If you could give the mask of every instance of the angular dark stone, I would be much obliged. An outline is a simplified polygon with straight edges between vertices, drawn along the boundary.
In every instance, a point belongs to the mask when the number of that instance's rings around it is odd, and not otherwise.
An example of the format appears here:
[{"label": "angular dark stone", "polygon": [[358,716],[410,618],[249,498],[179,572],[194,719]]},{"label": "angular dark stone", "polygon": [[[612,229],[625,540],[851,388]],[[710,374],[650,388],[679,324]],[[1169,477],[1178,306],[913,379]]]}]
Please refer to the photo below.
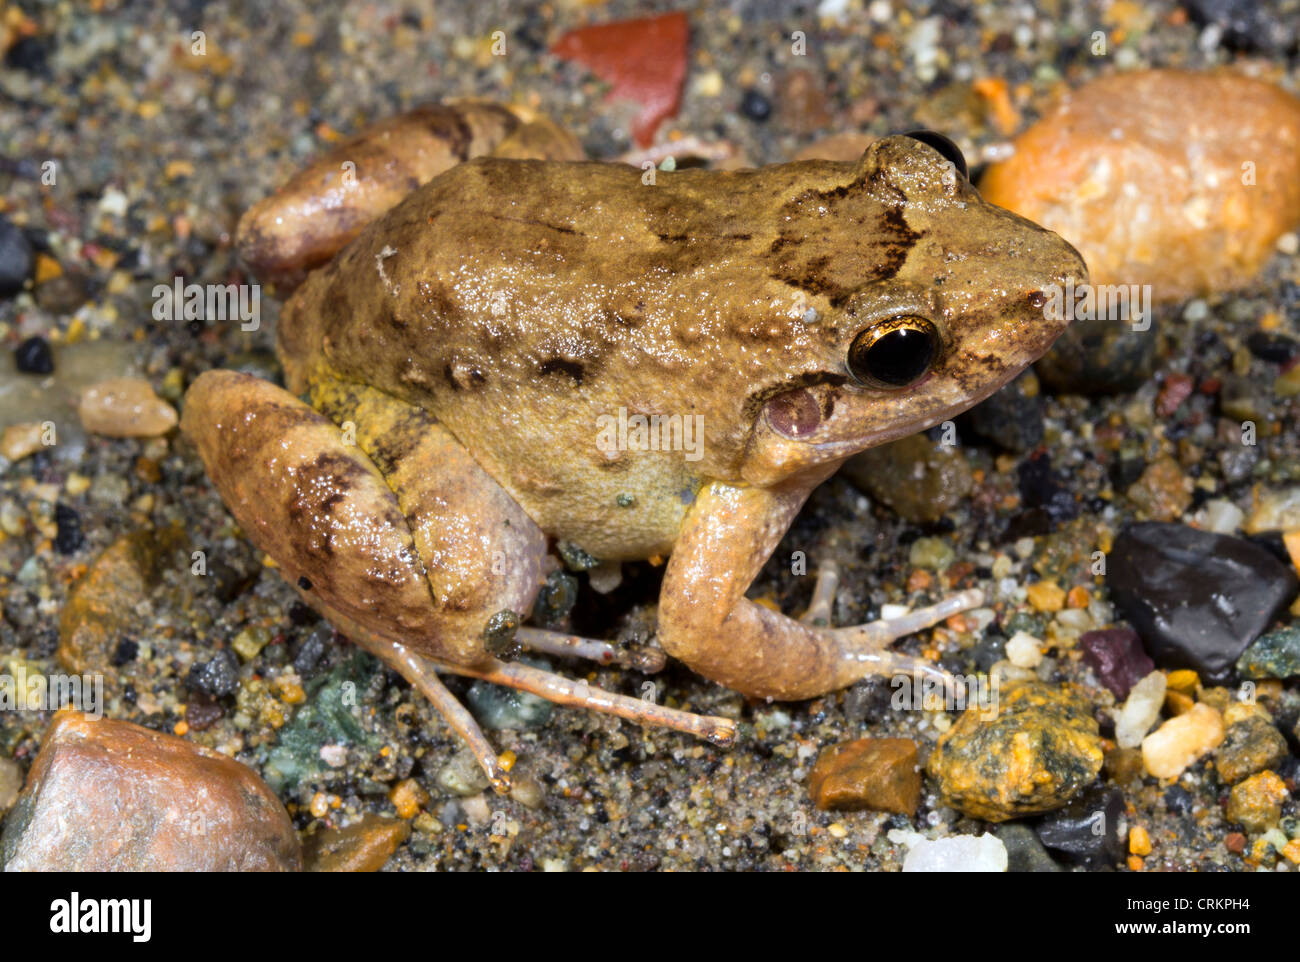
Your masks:
[{"label": "angular dark stone", "polygon": [[1044,432],[1044,404],[1037,378],[1032,369],[1027,369],[1021,375],[968,412],[961,421],[969,426],[975,433],[1009,451],[1021,453],[1031,450],[1041,443]]},{"label": "angular dark stone", "polygon": [[238,663],[234,654],[226,648],[217,651],[210,660],[192,665],[186,680],[187,685],[193,689],[217,697],[234,694],[238,687]]},{"label": "angular dark stone", "polygon": [[1063,872],[1062,867],[1052,859],[1032,829],[1020,822],[1011,822],[995,826],[993,832],[1003,843],[1007,851],[1009,872]]},{"label": "angular dark stone", "polygon": [[1083,660],[1097,675],[1100,681],[1120,699],[1125,699],[1134,685],[1154,670],[1154,663],[1142,648],[1141,640],[1137,632],[1130,628],[1118,628],[1089,631],[1080,636],[1079,645],[1083,653]]},{"label": "angular dark stone", "polygon": [[1298,592],[1297,576],[1266,550],[1243,539],[1202,531],[1181,524],[1150,522],[1128,526],[1116,540],[1108,561],[1107,586],[1119,610],[1138,632],[1156,664],[1163,668],[1193,668],[1210,684],[1221,684],[1231,679],[1235,660]]},{"label": "angular dark stone", "polygon": [[1062,852],[1091,866],[1113,865],[1121,861],[1125,855],[1124,834],[1121,830],[1121,818],[1125,810],[1123,793],[1119,789],[1093,786],[1065,807],[1047,815],[1038,823],[1035,829],[1039,839],[1047,848]]},{"label": "angular dark stone", "polygon": [[32,273],[35,263],[33,250],[30,242],[23,232],[4,216],[0,216],[0,297],[10,296],[21,290],[26,280]]},{"label": "angular dark stone", "polygon": [[21,342],[14,350],[15,363],[18,370],[23,373],[46,375],[53,373],[54,367],[52,354],[49,343],[45,338],[38,336],[32,336]]},{"label": "angular dark stone", "polygon": [[1028,509],[1039,508],[1044,509],[1056,524],[1075,518],[1079,512],[1079,506],[1063,479],[1053,470],[1050,459],[1045,455],[1027,457],[1018,467],[1018,485],[1023,505]]},{"label": "angular dark stone", "polygon": [[57,528],[54,544],[55,549],[61,554],[72,554],[84,547],[85,539],[81,527],[80,516],[74,509],[63,504],[56,504],[55,519]]}]

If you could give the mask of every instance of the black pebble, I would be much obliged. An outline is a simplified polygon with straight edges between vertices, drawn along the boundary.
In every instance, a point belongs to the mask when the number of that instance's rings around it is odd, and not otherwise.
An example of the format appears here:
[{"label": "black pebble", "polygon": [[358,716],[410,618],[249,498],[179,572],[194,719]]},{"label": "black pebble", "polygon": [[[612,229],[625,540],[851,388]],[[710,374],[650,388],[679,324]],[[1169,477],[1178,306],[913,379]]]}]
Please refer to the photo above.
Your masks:
[{"label": "black pebble", "polygon": [[7,218],[0,214],[0,297],[12,296],[21,290],[25,282],[32,273],[34,265],[34,253],[30,242],[26,235]]},{"label": "black pebble", "polygon": [[57,504],[55,511],[55,519],[57,527],[57,533],[55,539],[55,547],[58,552],[65,555],[74,553],[84,545],[85,539],[81,529],[80,517],[74,509],[62,504]]},{"label": "black pebble", "polygon": [[1272,334],[1262,331],[1256,331],[1251,333],[1247,339],[1247,346],[1251,353],[1262,360],[1276,364],[1287,364],[1300,355],[1300,342],[1284,335]]},{"label": "black pebble", "polygon": [[1094,867],[1117,864],[1124,857],[1124,841],[1120,832],[1121,816],[1125,809],[1123,793],[1118,789],[1093,786],[1063,808],[1045,816],[1035,830],[1043,845]]},{"label": "black pebble", "polygon": [[1192,812],[1194,801],[1190,792],[1178,785],[1172,785],[1164,793],[1165,805],[1169,811],[1181,816],[1189,816]]},{"label": "black pebble", "polygon": [[233,694],[238,687],[238,665],[235,655],[227,649],[221,649],[209,661],[192,665],[186,679],[187,687],[217,697]]},{"label": "black pebble", "polygon": [[1055,523],[1071,520],[1078,515],[1079,507],[1073,495],[1063,484],[1061,478],[1053,471],[1050,459],[1045,455],[1027,457],[1018,467],[1018,486],[1025,508],[1043,508]]},{"label": "black pebble", "polygon": [[293,601],[288,610],[288,615],[292,624],[299,627],[313,624],[318,621],[320,616],[309,606],[301,601]]},{"label": "black pebble", "polygon": [[122,639],[118,644],[114,651],[111,661],[112,665],[116,667],[121,667],[134,661],[138,653],[138,643],[130,639]]},{"label": "black pebble", "polygon": [[52,374],[54,370],[53,357],[49,343],[41,336],[32,336],[21,342],[14,350],[15,362],[18,370],[23,373],[42,375]]},{"label": "black pebble", "polygon": [[744,91],[740,105],[740,109],[743,115],[749,119],[758,122],[764,122],[770,117],[772,110],[771,104],[767,97],[753,87]]},{"label": "black pebble", "polygon": [[44,75],[48,73],[47,48],[44,40],[33,36],[24,36],[9,49],[4,59],[6,68]]},{"label": "black pebble", "polygon": [[1140,634],[1145,648],[1159,668],[1193,668],[1210,684],[1223,684],[1231,680],[1234,663],[1246,646],[1262,633],[1295,596],[1300,585],[1293,571],[1263,548],[1243,539],[1202,531],[1181,524],[1150,522],[1127,526],[1120,534],[1108,559],[1107,586],[1119,610]]},{"label": "black pebble", "polygon": [[305,576],[300,576],[297,580],[297,586],[304,591],[310,591],[312,588],[312,582]]}]

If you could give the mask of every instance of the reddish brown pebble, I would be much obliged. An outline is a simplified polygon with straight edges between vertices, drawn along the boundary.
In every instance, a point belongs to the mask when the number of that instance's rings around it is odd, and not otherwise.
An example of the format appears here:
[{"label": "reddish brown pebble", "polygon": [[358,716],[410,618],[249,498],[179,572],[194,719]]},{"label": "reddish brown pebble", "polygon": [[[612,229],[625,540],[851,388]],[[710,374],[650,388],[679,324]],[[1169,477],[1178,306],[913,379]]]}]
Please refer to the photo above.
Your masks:
[{"label": "reddish brown pebble", "polygon": [[823,750],[810,776],[809,787],[814,802],[819,809],[852,810],[868,809],[910,815],[916,812],[922,785],[915,742],[905,738],[866,738],[833,746]]},{"label": "reddish brown pebble", "polygon": [[1231,852],[1236,854],[1240,854],[1245,850],[1246,842],[1246,838],[1244,834],[1235,832],[1227,835],[1224,840],[1225,847]]},{"label": "reddish brown pebble", "polygon": [[0,841],[0,856],[7,871],[292,871],[301,868],[299,842],[287,813],[273,792],[247,767],[214,751],[129,723],[95,718],[78,712],[59,712],[47,733]]},{"label": "reddish brown pebble", "polygon": [[406,821],[369,814],[356,823],[347,827],[323,829],[308,837],[304,844],[304,858],[308,872],[374,872],[379,870],[411,833],[410,825]]}]

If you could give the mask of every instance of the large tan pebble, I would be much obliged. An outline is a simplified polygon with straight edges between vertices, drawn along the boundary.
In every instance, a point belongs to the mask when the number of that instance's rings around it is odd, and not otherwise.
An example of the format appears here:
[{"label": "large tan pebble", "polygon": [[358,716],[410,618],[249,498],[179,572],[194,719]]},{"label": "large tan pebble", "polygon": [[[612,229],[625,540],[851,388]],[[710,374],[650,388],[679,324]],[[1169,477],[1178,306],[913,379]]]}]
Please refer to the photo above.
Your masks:
[{"label": "large tan pebble", "polygon": [[1225,730],[1220,712],[1204,703],[1197,703],[1190,710],[1167,721],[1142,741],[1142,755],[1147,771],[1158,778],[1176,778],[1196,760],[1214,749],[1224,740]]},{"label": "large tan pebble", "polygon": [[0,850],[7,871],[295,871],[302,865],[299,843],[289,816],[275,795],[251,769],[217,752],[129,723],[98,718],[66,710],[55,718],[30,769],[25,788],[5,823]]},{"label": "large tan pebble", "polygon": [[1094,285],[1151,285],[1155,301],[1171,300],[1245,285],[1274,251],[1278,238],[1300,222],[1300,100],[1273,84],[1225,71],[1150,70],[1106,76],[1067,94],[1052,112],[1017,138],[1013,157],[989,167],[979,184],[985,198],[1058,232],[1084,255]]},{"label": "large tan pebble", "polygon": [[83,426],[88,432],[111,437],[152,437],[164,434],[176,426],[178,418],[175,410],[156,395],[148,381],[136,378],[113,378],[90,386],[82,393],[78,407],[78,415]]}]

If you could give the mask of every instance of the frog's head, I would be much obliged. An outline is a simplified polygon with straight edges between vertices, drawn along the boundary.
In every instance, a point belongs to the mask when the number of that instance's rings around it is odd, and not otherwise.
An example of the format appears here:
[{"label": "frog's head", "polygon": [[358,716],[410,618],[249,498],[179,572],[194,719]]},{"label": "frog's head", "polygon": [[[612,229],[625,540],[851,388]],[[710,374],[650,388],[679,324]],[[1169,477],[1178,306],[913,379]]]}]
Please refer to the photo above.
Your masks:
[{"label": "frog's head", "polygon": [[[818,305],[804,315],[818,347],[800,359],[801,370],[764,396],[742,472],[750,483],[767,483],[925,429],[953,417],[989,396],[1045,353],[1068,324],[1059,298],[1087,282],[1087,268],[1077,251],[1056,234],[1010,212],[986,203],[967,179],[965,163],[956,147],[938,134],[895,135],[876,142],[850,171],[852,179],[813,198],[819,215],[838,214],[862,229],[841,238],[830,273],[824,254],[811,244],[786,257],[782,266],[796,278],[804,265],[821,268]],[[803,204],[791,204],[786,214],[795,231],[810,214]]]}]

